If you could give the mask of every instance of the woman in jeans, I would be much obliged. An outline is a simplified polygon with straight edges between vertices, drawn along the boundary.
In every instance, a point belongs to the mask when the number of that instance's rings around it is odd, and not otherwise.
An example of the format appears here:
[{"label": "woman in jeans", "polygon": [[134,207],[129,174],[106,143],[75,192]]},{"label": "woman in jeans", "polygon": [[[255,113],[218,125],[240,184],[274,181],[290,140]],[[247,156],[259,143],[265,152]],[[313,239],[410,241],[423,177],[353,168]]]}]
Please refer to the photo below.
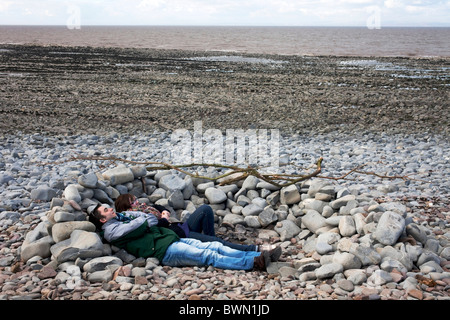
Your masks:
[{"label": "woman in jeans", "polygon": [[[244,245],[232,243],[217,237],[216,238],[214,226],[214,214],[212,208],[207,205],[203,205],[196,209],[184,223],[169,223],[170,212],[165,207],[157,205],[150,206],[144,203],[140,203],[136,197],[131,194],[123,194],[118,197],[115,202],[115,207],[117,212],[132,211],[138,211],[155,215],[159,222],[159,226],[170,228],[172,230],[181,238],[190,238],[199,240],[203,242],[208,242],[217,241],[228,247],[242,251],[252,251],[271,250],[275,249],[275,246],[265,246],[260,248],[256,245]],[[272,260],[277,260],[279,257],[274,256]],[[281,254],[281,249],[277,249],[277,253]]]},{"label": "woman in jeans", "polygon": [[100,230],[104,239],[113,245],[124,249],[137,257],[155,257],[164,265],[175,267],[192,266],[212,266],[223,269],[240,270],[252,270],[266,271],[271,259],[271,252],[242,251],[233,249],[225,246],[219,242],[202,242],[196,239],[186,238],[180,239],[178,235],[170,229],[158,226],[158,220],[154,215],[136,211],[126,211],[119,214],[112,208],[101,204],[88,208],[89,220]]}]

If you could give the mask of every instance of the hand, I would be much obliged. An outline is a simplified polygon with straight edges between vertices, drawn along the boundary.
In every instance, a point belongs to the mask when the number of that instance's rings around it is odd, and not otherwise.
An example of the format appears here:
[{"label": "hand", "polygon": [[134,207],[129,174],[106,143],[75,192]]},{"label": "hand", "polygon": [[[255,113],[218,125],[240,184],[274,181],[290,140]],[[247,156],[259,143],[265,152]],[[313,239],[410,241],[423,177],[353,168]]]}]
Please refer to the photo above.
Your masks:
[{"label": "hand", "polygon": [[166,210],[164,210],[161,214],[161,218],[164,218],[169,221],[170,216],[170,212]]}]

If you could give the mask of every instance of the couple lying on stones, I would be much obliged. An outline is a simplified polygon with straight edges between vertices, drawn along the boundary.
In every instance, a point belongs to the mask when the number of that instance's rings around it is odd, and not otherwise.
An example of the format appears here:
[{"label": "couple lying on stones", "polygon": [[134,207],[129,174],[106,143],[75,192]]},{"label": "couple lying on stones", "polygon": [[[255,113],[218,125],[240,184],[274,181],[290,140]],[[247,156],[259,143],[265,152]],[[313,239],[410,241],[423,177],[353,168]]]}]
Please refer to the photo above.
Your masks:
[{"label": "couple lying on stones", "polygon": [[114,209],[106,205],[99,204],[88,208],[89,220],[97,227],[104,239],[114,246],[124,249],[131,254],[138,257],[155,257],[164,265],[175,267],[192,266],[213,266],[221,269],[266,271],[270,262],[277,261],[281,254],[281,248],[273,246],[240,245],[228,242],[215,236],[213,211],[209,205],[203,205],[196,209],[185,223],[169,223],[170,212],[164,206],[141,204],[132,194],[123,194],[116,199]]}]

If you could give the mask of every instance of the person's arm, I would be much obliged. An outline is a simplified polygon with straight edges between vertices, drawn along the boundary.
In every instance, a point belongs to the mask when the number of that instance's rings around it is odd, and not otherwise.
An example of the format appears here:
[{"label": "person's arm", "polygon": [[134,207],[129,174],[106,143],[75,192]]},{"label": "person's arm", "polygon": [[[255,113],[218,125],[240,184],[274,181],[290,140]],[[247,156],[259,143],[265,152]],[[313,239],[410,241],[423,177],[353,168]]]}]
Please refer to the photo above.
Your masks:
[{"label": "person's arm", "polygon": [[159,227],[163,227],[168,228],[170,225],[169,221],[165,218],[162,218],[158,220],[158,222],[157,226]]},{"label": "person's arm", "polygon": [[143,224],[147,220],[145,216],[140,216],[126,223],[120,222],[114,219],[107,222],[103,225],[104,234],[104,238],[109,242],[113,241],[120,238],[134,230]]},{"label": "person's arm", "polygon": [[134,203],[136,204],[132,204],[131,210],[143,212],[148,214],[152,214],[156,216],[159,220],[162,216],[162,212],[167,211],[170,215],[170,211],[163,206],[155,204],[156,205],[151,205],[143,203]]},{"label": "person's arm", "polygon": [[150,227],[158,224],[158,218],[156,217],[152,214],[147,214],[143,212],[135,211],[126,211],[122,213],[124,214],[124,215],[131,218],[132,219],[136,219],[137,217],[141,217],[146,219],[148,223],[149,228]]},{"label": "person's arm", "polygon": [[162,213],[164,211],[169,211],[168,209],[161,205],[160,205],[155,204],[151,206],[156,209],[160,212]]}]

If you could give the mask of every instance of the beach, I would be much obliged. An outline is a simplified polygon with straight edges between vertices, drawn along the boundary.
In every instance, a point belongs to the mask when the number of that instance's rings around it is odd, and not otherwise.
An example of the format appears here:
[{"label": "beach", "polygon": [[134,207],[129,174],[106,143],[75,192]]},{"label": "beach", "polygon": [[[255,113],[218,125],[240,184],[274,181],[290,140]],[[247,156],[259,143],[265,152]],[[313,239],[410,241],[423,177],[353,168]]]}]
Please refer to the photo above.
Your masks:
[{"label": "beach", "polygon": [[[449,59],[434,57],[395,57],[250,54],[231,52],[25,45],[1,44],[0,49],[0,158],[0,300],[401,300],[448,300],[450,287],[449,144]],[[282,257],[267,272],[222,270],[211,267],[169,268],[152,258],[144,259],[131,256],[111,246],[78,249],[74,257],[62,259],[62,244],[73,251],[68,237],[57,242],[55,225],[76,222],[90,203],[112,201],[118,190],[135,192],[143,198],[164,201],[178,220],[204,202],[214,206],[217,235],[233,242],[252,244],[272,243],[283,248]],[[145,172],[142,161],[166,162],[173,158],[174,132],[189,132],[194,140],[197,134],[201,122],[202,147],[208,144],[207,132],[225,136],[229,130],[242,130],[249,135],[260,130],[280,133],[277,173],[295,174],[313,170],[318,159],[323,158],[322,178],[303,180],[294,188],[275,188],[252,176],[225,187],[171,170]],[[118,185],[101,175],[123,165],[131,172],[131,178]],[[195,166],[192,171],[213,177],[225,173],[226,169]],[[183,185],[178,191],[162,186],[163,175],[171,176]],[[362,172],[335,181],[326,177],[340,177],[363,165]],[[226,198],[218,200],[205,195],[208,188],[214,189]],[[123,163],[119,160],[94,160],[100,157],[115,157],[136,163]],[[99,262],[94,271],[87,268],[90,258]],[[393,240],[383,238],[394,234]]]},{"label": "beach", "polygon": [[171,50],[3,45],[0,57],[1,82],[0,111],[2,117],[1,132],[46,132],[54,134],[75,134],[82,133],[103,134],[107,132],[148,132],[154,130],[193,129],[193,121],[203,121],[204,128],[229,129],[243,129],[254,128],[277,129],[287,133],[299,132],[305,134],[328,132],[420,133],[427,132],[448,135],[448,70],[450,62],[445,58],[364,57],[245,55],[232,53]]}]

